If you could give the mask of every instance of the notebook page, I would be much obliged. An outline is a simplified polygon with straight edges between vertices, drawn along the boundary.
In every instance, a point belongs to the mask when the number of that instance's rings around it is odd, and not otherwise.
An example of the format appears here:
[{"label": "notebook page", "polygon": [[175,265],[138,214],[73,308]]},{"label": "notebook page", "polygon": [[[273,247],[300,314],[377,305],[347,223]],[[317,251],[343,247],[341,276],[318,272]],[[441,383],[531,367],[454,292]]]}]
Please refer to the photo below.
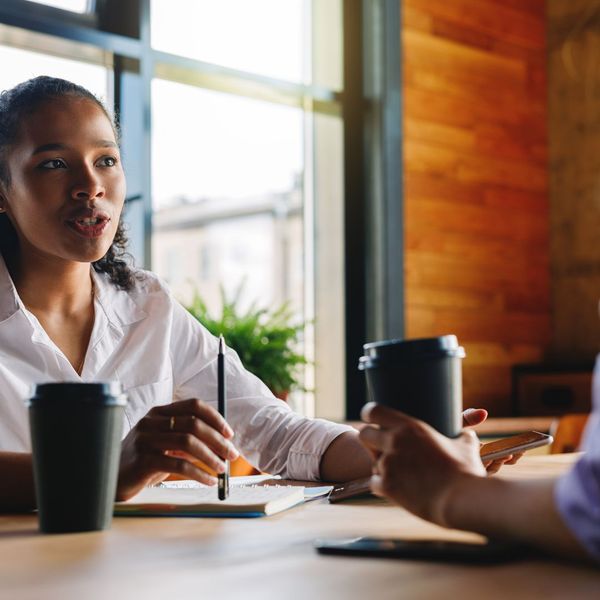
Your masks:
[{"label": "notebook page", "polygon": [[175,489],[156,487],[145,488],[131,499],[123,503],[135,505],[146,504],[165,504],[175,506],[191,506],[200,505],[205,506],[214,505],[217,510],[226,506],[251,507],[264,506],[270,502],[292,496],[297,496],[301,501],[304,496],[304,488],[299,486],[237,486],[231,487],[229,497],[225,500],[218,500],[216,487],[203,486],[194,488],[175,488]]},{"label": "notebook page", "polygon": [[[242,476],[230,477],[229,481],[230,487],[246,485],[254,485],[269,480],[274,480],[281,479],[281,476],[277,475],[252,475],[248,476]],[[214,486],[208,486],[197,481],[193,480],[175,480],[171,481],[164,481],[156,487],[164,487],[173,489],[184,488],[200,488],[215,489]]]}]

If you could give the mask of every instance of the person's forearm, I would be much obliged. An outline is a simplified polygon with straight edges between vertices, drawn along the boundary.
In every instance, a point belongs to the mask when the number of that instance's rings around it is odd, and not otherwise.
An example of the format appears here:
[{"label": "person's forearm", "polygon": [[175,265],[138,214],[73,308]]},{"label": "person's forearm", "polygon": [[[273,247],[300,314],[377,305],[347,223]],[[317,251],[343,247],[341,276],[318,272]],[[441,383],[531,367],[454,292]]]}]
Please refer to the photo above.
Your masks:
[{"label": "person's forearm", "polygon": [[570,558],[589,558],[581,545],[564,524],[555,507],[554,494],[555,480],[537,480],[519,481],[496,478],[485,478],[472,476],[465,479],[451,491],[446,501],[443,513],[446,527],[477,532],[489,537],[515,541],[535,546],[549,553]]},{"label": "person's forearm", "polygon": [[371,456],[364,446],[359,440],[357,431],[350,431],[340,435],[330,444],[322,458],[320,468],[320,476],[322,481],[337,482],[349,481],[369,476],[372,469],[372,461]]},{"label": "person's forearm", "polygon": [[0,489],[0,511],[11,511],[32,510],[36,506],[31,454],[7,452],[0,452],[0,478],[2,482]]}]

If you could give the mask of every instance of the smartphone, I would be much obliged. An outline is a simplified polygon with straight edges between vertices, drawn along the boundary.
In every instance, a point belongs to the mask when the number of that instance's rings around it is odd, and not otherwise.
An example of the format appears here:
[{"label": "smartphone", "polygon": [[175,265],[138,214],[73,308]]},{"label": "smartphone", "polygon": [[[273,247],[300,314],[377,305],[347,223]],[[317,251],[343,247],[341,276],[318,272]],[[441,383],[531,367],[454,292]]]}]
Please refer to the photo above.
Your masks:
[{"label": "smartphone", "polygon": [[363,497],[371,495],[370,484],[371,476],[347,482],[335,484],[328,497],[328,501],[331,503],[339,502],[344,500]]},{"label": "smartphone", "polygon": [[488,541],[484,543],[468,543],[438,540],[411,540],[360,537],[349,539],[327,540],[316,540],[314,544],[316,549],[319,553],[327,555],[373,557],[469,563],[496,563],[517,560],[526,554],[525,548],[514,544],[495,541]]},{"label": "smartphone", "polygon": [[552,436],[535,431],[531,431],[485,444],[480,449],[480,453],[482,461],[486,461],[494,460],[508,456],[512,454],[524,452],[528,450],[550,444],[554,441]]}]

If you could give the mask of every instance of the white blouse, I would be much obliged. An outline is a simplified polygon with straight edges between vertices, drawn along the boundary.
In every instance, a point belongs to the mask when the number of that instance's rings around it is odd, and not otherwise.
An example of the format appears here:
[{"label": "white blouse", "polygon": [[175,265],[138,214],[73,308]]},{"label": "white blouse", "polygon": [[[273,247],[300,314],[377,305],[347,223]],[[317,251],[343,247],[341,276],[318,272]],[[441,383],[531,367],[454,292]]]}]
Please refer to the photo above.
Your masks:
[{"label": "white blouse", "polygon": [[[30,443],[26,401],[36,383],[59,381],[120,381],[127,396],[125,435],[153,406],[190,398],[198,398],[217,407],[217,340],[175,300],[163,283],[151,272],[139,271],[143,278],[129,291],[120,290],[104,275],[92,271],[95,285],[95,320],[81,376],[76,372],[63,353],[49,337],[35,316],[27,310],[19,297],[3,260],[0,255],[0,451],[30,452]],[[235,431],[234,444],[251,464],[263,471],[289,478],[305,480],[318,480],[321,457],[329,445],[337,436],[352,428],[319,419],[307,419],[293,412],[288,405],[276,398],[260,380],[245,369],[234,350],[227,349],[228,422]]]}]

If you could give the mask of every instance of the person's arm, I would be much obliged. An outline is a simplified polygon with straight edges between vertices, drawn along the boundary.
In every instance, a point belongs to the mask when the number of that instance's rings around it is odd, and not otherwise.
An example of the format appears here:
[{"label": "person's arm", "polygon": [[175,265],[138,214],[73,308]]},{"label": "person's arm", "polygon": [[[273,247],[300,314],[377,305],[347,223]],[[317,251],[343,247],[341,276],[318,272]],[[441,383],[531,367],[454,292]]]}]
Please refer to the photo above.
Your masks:
[{"label": "person's arm", "polygon": [[546,552],[573,558],[587,557],[587,553],[565,525],[557,511],[554,496],[555,480],[505,480],[487,477],[479,456],[479,441],[472,431],[465,431],[456,439],[446,438],[424,423],[383,406],[369,405],[363,410],[363,419],[374,426],[365,427],[360,434],[361,441],[371,450],[379,453],[372,479],[372,488],[375,493],[385,496],[420,517],[445,527],[473,531],[487,536],[520,542],[541,548]]},{"label": "person's arm", "polygon": [[[358,431],[351,431],[339,435],[329,446],[321,459],[320,470],[320,477],[321,481],[342,482],[366,477],[371,474],[373,462],[376,458],[376,453],[369,452],[360,441]],[[463,426],[468,427],[478,425],[487,419],[487,411],[480,409],[468,409],[463,412]],[[489,473],[497,472],[505,462],[514,460],[512,456],[485,464]]]},{"label": "person's arm", "polygon": [[2,512],[34,510],[36,504],[33,477],[32,459],[31,454],[26,453],[4,452],[0,452],[0,478],[2,481],[2,486],[0,486],[0,511]]},{"label": "person's arm", "polygon": [[554,494],[556,479],[538,480],[505,480],[498,478],[484,478],[472,476],[458,479],[450,488],[443,514],[444,525],[448,527],[477,532],[492,538],[512,540],[535,546],[546,552],[572,559],[581,559],[589,558],[579,542],[565,525],[557,511]]},{"label": "person's arm", "polygon": [[372,456],[359,439],[359,431],[350,431],[341,434],[328,446],[321,460],[320,467],[320,480],[327,482],[343,482],[370,476],[373,463]]}]

